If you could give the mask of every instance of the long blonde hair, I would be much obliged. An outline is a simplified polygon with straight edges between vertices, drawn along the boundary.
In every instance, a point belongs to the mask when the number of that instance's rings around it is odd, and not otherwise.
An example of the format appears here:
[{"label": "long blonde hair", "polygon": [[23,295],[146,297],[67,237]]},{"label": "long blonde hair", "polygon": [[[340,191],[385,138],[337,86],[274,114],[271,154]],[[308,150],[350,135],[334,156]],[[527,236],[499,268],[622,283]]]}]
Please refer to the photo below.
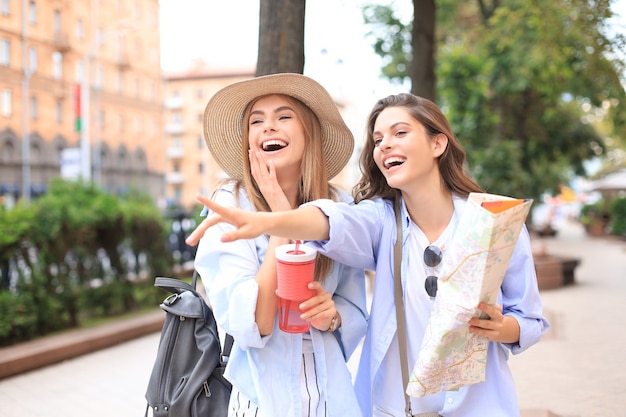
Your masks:
[{"label": "long blonde hair", "polygon": [[[321,136],[321,125],[316,115],[302,102],[290,96],[280,95],[286,99],[292,106],[296,116],[303,126],[305,145],[301,168],[301,175],[297,198],[297,205],[322,198],[335,200],[339,199],[339,192],[328,180],[327,170],[319,168],[326,166],[324,158]],[[252,176],[248,154],[249,150],[249,128],[248,121],[252,107],[262,96],[250,102],[244,111],[242,121],[242,145],[241,150],[244,163],[244,179],[235,182],[236,196],[242,187],[246,190],[251,203],[257,211],[271,211],[270,207]],[[322,282],[332,267],[332,260],[318,253],[315,271],[315,279]]]},{"label": "long blonde hair", "polygon": [[431,139],[440,133],[446,135],[448,139],[448,144],[446,149],[438,159],[439,172],[446,187],[453,193],[465,198],[472,192],[483,192],[482,188],[471,178],[466,166],[466,154],[462,146],[454,134],[449,123],[437,105],[433,102],[425,98],[405,93],[385,97],[376,103],[368,116],[366,138],[360,157],[361,177],[353,189],[353,195],[356,202],[366,199],[380,197],[392,200],[398,196],[399,191],[389,186],[384,176],[376,164],[373,157],[374,144],[373,137],[375,122],[382,111],[389,107],[404,107],[412,117],[424,126],[428,135]]}]

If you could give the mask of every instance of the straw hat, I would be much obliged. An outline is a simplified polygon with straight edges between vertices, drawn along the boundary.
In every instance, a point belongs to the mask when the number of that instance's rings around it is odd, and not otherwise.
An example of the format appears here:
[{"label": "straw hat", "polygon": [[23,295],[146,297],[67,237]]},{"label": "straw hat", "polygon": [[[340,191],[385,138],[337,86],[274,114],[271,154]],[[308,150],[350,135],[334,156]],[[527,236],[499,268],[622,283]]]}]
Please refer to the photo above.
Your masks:
[{"label": "straw hat", "polygon": [[271,94],[282,94],[298,99],[312,110],[320,122],[321,126],[324,160],[329,179],[337,175],[347,163],[352,153],[354,145],[354,138],[341,116],[331,96],[320,84],[308,77],[295,73],[282,73],[263,76],[231,84],[218,91],[209,101],[205,109],[203,122],[206,143],[212,155],[219,165],[232,178],[242,180],[244,168],[241,151],[243,114],[248,104],[258,97]]}]

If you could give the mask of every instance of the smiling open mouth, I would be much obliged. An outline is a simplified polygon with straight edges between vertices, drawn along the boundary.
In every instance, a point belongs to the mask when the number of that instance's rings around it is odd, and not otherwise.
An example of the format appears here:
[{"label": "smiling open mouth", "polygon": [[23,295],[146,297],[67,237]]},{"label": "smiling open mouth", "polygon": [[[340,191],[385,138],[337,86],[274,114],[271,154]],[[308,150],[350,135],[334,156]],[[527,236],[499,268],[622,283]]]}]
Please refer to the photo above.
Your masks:
[{"label": "smiling open mouth", "polygon": [[389,169],[390,168],[401,165],[402,164],[405,162],[405,159],[400,158],[396,157],[393,157],[386,160],[385,160],[384,164],[385,168]]},{"label": "smiling open mouth", "polygon": [[285,148],[287,145],[287,143],[281,140],[269,140],[265,142],[263,142],[262,147],[263,151],[270,152],[276,151]]}]

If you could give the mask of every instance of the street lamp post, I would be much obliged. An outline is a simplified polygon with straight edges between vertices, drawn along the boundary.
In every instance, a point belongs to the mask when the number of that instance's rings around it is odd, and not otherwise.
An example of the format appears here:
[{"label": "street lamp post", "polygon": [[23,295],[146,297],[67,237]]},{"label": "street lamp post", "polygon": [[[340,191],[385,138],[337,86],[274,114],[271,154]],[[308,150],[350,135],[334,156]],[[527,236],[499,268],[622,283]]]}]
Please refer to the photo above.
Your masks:
[{"label": "street lamp post", "polygon": [[22,135],[22,197],[25,204],[30,204],[31,179],[30,154],[30,138],[28,125],[29,107],[29,82],[32,71],[29,66],[27,38],[28,8],[28,0],[22,0],[22,44],[23,54],[22,61],[23,69],[22,92],[22,125],[23,130]]}]

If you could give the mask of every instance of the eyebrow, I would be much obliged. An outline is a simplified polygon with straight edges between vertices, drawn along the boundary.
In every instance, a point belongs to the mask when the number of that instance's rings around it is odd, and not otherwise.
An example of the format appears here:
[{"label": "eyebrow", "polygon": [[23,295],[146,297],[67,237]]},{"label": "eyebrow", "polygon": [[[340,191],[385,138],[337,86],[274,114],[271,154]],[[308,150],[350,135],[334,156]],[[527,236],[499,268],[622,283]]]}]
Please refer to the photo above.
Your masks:
[{"label": "eyebrow", "polygon": [[[400,122],[393,123],[390,127],[391,130],[399,125],[405,125],[410,126],[410,123],[402,121],[398,121]],[[372,135],[381,134],[381,132],[379,131],[376,131],[372,132]]]},{"label": "eyebrow", "polygon": [[[289,110],[293,112],[294,111],[292,107],[286,105],[284,106],[280,106],[274,109],[273,112],[273,113],[277,113],[282,111],[285,110]],[[265,112],[260,110],[255,110],[250,113],[251,116],[257,114],[265,114]]]}]

